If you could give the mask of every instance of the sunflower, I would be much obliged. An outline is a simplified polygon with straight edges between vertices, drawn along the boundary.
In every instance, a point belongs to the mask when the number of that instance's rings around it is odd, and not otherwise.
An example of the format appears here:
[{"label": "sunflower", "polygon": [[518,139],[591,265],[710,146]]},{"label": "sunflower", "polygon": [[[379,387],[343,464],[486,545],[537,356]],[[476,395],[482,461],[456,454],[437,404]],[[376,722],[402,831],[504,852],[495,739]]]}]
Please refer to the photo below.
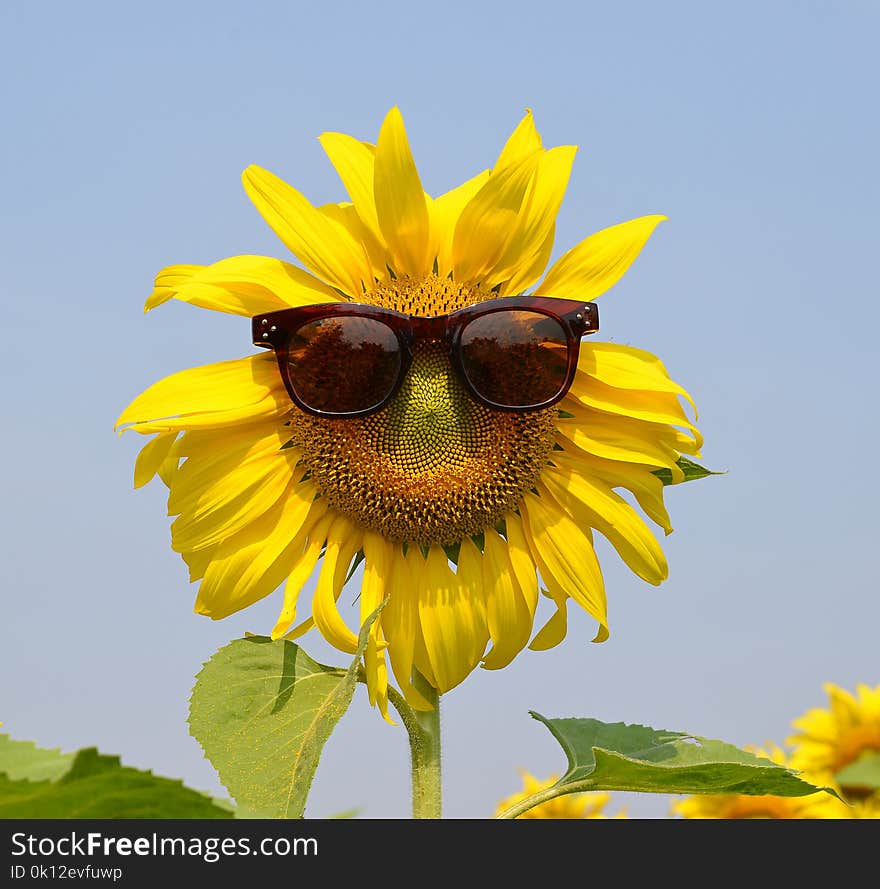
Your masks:
[{"label": "sunflower", "polygon": [[[846,819],[857,817],[848,805],[825,791],[816,793],[797,797],[787,797],[772,795],[752,795],[731,793],[691,795],[673,803],[669,813],[687,819]],[[768,745],[767,749],[749,746],[745,748],[755,754],[768,759],[783,767],[791,767],[787,753],[775,745]]]},{"label": "sunflower", "polygon": [[[561,795],[534,807],[519,815],[518,819],[602,819],[610,817],[602,813],[612,796],[606,792],[585,792]],[[545,780],[541,780],[525,770],[519,770],[523,785],[522,790],[507,797],[500,801],[495,812],[496,816],[530,796],[555,784],[559,780],[559,775],[552,775]],[[613,818],[626,818],[625,810],[620,810]]]},{"label": "sunflower", "polygon": [[[787,743],[793,746],[792,763],[795,768],[814,773],[827,782],[837,780],[838,773],[846,767],[863,759],[880,755],[880,685],[872,688],[865,684],[858,684],[854,694],[831,683],[826,683],[823,687],[829,699],[829,709],[813,708],[791,723],[798,732],[787,739]],[[848,798],[863,796],[863,788],[847,787],[844,782],[841,787]]]},{"label": "sunflower", "polygon": [[[405,381],[390,404],[370,416],[338,419],[314,416],[292,405],[271,352],[253,355],[174,373],[144,391],[121,413],[116,427],[152,436],[135,461],[136,488],[158,475],[168,488],[172,548],[181,554],[198,589],[194,611],[219,620],[285,587],[273,638],[296,638],[314,627],[341,652],[355,652],[357,627],[348,626],[337,606],[344,585],[361,563],[360,622],[389,595],[391,599],[372,628],[364,659],[370,699],[387,716],[388,665],[412,708],[432,709],[413,682],[418,673],[440,694],[458,685],[477,667],[502,669],[526,646],[538,651],[557,645],[566,636],[569,599],[597,621],[596,642],[608,638],[606,593],[594,546],[594,530],[605,536],[636,575],[656,586],[668,576],[664,553],[636,507],[667,534],[672,532],[660,480],[683,481],[679,457],[698,454],[702,439],[683,404],[693,402],[654,355],[621,344],[584,342],[571,389],[557,405],[529,412],[495,411],[471,400],[444,353],[428,343],[416,351]],[[611,288],[631,265],[663,216],[642,216],[592,234],[561,256],[538,283],[553,248],[555,220],[569,177],[576,147],[545,148],[528,111],[491,167],[437,198],[424,193],[399,110],[391,109],[374,145],[340,133],[325,133],[319,138],[351,200],[317,207],[275,175],[255,165],[243,171],[244,188],[261,215],[303,266],[264,256],[234,256],[209,265],[172,265],[159,272],[145,312],[173,298],[199,307],[246,316],[318,303],[354,301],[419,316],[440,315],[487,300],[526,292],[587,301]],[[314,572],[317,576],[309,616],[297,623],[299,594]],[[533,634],[540,594],[548,598],[553,613]]]},{"label": "sunflower", "polygon": [[855,800],[851,803],[852,817],[858,819],[880,819],[880,793],[876,792],[874,794],[863,799]]}]

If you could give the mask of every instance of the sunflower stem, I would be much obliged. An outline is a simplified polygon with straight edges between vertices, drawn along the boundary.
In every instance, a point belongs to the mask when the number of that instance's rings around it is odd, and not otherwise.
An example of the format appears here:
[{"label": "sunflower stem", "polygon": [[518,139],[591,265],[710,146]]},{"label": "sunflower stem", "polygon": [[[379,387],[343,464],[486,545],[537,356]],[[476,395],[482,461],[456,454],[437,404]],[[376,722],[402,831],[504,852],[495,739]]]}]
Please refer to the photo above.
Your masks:
[{"label": "sunflower stem", "polygon": [[418,730],[410,731],[410,739],[412,764],[413,817],[417,819],[441,819],[442,788],[441,783],[441,748],[439,696],[437,691],[414,669],[413,684],[416,689],[434,708],[429,711],[414,711]]},{"label": "sunflower stem", "polygon": [[562,795],[555,785],[537,792],[516,803],[505,810],[495,815],[496,819],[514,819],[530,809],[542,803],[558,797]]}]

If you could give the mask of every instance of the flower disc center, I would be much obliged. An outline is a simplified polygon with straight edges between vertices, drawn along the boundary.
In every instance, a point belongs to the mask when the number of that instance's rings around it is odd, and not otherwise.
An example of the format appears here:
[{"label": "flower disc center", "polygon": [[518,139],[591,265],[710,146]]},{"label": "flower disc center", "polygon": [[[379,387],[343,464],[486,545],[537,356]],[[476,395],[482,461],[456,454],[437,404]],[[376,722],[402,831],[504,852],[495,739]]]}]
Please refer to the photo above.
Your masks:
[{"label": "flower disc center", "polygon": [[[553,446],[556,409],[519,413],[492,410],[474,402],[450,363],[444,343],[424,342],[414,346],[412,365],[397,395],[383,410],[360,418],[330,419],[312,416],[294,408],[290,423],[294,442],[302,450],[304,462],[329,506],[393,541],[427,545],[456,543],[491,526],[516,506],[524,492],[534,484]],[[370,296],[373,303],[419,315],[439,315],[487,297],[479,291],[432,276],[422,281],[396,280]]]}]

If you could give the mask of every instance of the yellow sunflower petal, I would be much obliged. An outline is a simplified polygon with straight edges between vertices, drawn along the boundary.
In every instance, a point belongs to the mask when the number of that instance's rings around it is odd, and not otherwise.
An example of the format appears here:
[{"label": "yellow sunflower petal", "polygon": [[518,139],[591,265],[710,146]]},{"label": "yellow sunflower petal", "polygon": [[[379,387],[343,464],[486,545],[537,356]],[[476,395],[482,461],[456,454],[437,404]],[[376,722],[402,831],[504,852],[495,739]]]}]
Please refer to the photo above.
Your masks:
[{"label": "yellow sunflower petal", "polygon": [[204,308],[248,317],[265,312],[297,306],[339,300],[339,294],[303,269],[270,257],[246,255],[228,258],[207,266],[170,266],[160,271],[156,277],[153,294],[146,301],[144,312],[148,311],[172,298]]},{"label": "yellow sunflower petal", "polygon": [[453,269],[455,280],[479,282],[495,267],[511,237],[539,160],[539,154],[535,153],[527,156],[513,165],[494,172],[462,210],[453,235]]},{"label": "yellow sunflower petal", "polygon": [[556,449],[553,454],[553,462],[559,465],[567,465],[574,470],[602,480],[610,487],[622,487],[630,491],[649,518],[663,528],[666,535],[672,532],[671,522],[663,500],[664,484],[649,467],[635,465],[631,463],[604,459],[585,452],[575,453],[568,449],[572,446],[566,443],[561,451]]},{"label": "yellow sunflower petal", "polygon": [[[218,544],[248,524],[271,505],[283,497],[293,478],[298,456],[292,449],[280,449],[284,439],[275,428],[269,434],[235,447],[216,449],[216,456],[199,460],[186,460],[177,472],[171,487],[168,504],[169,515],[179,515],[172,524],[172,548],[179,552],[201,549]],[[307,489],[302,489],[300,494],[307,497]],[[312,486],[312,497],[318,490]]]},{"label": "yellow sunflower petal", "polygon": [[542,149],[542,140],[535,126],[532,110],[527,108],[525,114],[506,142],[494,166],[494,171],[498,171],[506,167],[513,166],[527,156],[534,154]]},{"label": "yellow sunflower petal", "polygon": [[515,266],[511,277],[502,284],[498,291],[499,296],[519,295],[532,286],[546,268],[553,250],[555,235],[555,224],[548,233],[542,246],[532,255],[531,259]]},{"label": "yellow sunflower petal", "polygon": [[607,228],[588,237],[566,253],[551,267],[543,281],[535,290],[539,293],[564,298],[584,300],[593,300],[616,284],[634,261],[658,224],[668,218],[660,215],[642,217]]},{"label": "yellow sunflower petal", "polygon": [[[380,535],[373,532],[366,532],[363,539],[364,563],[364,575],[361,591],[361,626],[383,601],[388,590],[388,582],[391,578],[396,547]],[[364,656],[364,666],[370,704],[378,706],[383,718],[394,725],[388,714],[388,681],[385,649],[387,645],[382,633],[383,621],[381,616],[371,626]]]},{"label": "yellow sunflower petal", "polygon": [[386,280],[388,274],[387,267],[390,262],[391,258],[385,245],[364,223],[353,205],[349,204],[328,204],[320,206],[319,211],[345,228],[356,241],[361,245],[364,256],[365,267],[370,269],[370,283]]},{"label": "yellow sunflower petal", "polygon": [[207,507],[226,500],[225,492],[215,491],[217,485],[230,473],[239,472],[231,487],[235,492],[246,486],[253,475],[263,476],[266,463],[283,471],[287,481],[291,478],[298,459],[298,451],[282,447],[289,436],[276,420],[233,427],[224,435],[218,435],[216,430],[191,430],[184,433],[170,451],[178,458],[185,458],[177,471],[169,498],[168,515],[176,515],[190,511],[205,497]]},{"label": "yellow sunflower petal", "polygon": [[399,547],[395,545],[388,588],[391,597],[381,616],[382,627],[389,644],[388,651],[394,674],[407,703],[418,710],[425,711],[433,709],[431,705],[412,685],[412,676],[416,639],[420,634],[417,597],[415,593],[416,586],[411,577],[408,560]]},{"label": "yellow sunflower petal", "polygon": [[856,689],[858,696],[859,706],[866,715],[869,720],[880,722],[880,685],[873,688],[865,683],[857,683]]},{"label": "yellow sunflower petal", "polygon": [[612,343],[596,342],[584,342],[579,351],[578,371],[613,387],[622,389],[672,393],[680,396],[690,403],[697,417],[696,405],[688,392],[672,380],[661,361],[651,353],[637,348]]},{"label": "yellow sunflower petal", "polygon": [[325,132],[319,137],[319,141],[342,181],[357,213],[365,226],[378,241],[382,240],[374,195],[374,182],[375,146],[343,133]]},{"label": "yellow sunflower petal", "polygon": [[509,560],[518,585],[530,613],[534,618],[539,596],[535,563],[531,555],[524,531],[521,518],[517,514],[510,513],[505,516],[505,527]]},{"label": "yellow sunflower petal", "polygon": [[136,489],[145,485],[154,477],[168,457],[170,451],[179,434],[176,430],[170,432],[158,434],[147,443],[140,451],[136,460],[134,475],[134,485]]},{"label": "yellow sunflower petal", "polygon": [[[283,601],[279,616],[270,634],[273,640],[280,638],[292,625],[296,617],[299,596],[305,584],[312,574],[321,556],[328,531],[334,518],[331,513],[327,512],[315,518],[299,537],[299,545],[292,550],[290,568],[285,581]],[[331,574],[336,563],[332,556],[329,564],[322,561],[322,570],[325,566]]]},{"label": "yellow sunflower petal", "polygon": [[603,479],[613,487],[623,485],[631,491],[640,507],[650,519],[663,529],[665,536],[673,533],[673,527],[663,499],[664,486],[661,480],[649,471],[642,471],[634,473],[627,473],[624,481],[620,474],[614,471],[621,465],[616,463],[614,469],[606,473],[604,467],[597,472],[597,476]]},{"label": "yellow sunflower petal", "polygon": [[694,434],[690,433],[686,433],[676,429],[674,431],[674,449],[681,453],[700,458],[701,456],[700,450],[703,442],[702,436],[698,433]]},{"label": "yellow sunflower petal", "polygon": [[[483,660],[483,666],[487,669],[499,669],[507,665],[528,643],[532,628],[533,615],[520,588],[508,554],[508,548],[504,541],[494,529],[488,528],[484,533],[485,546],[482,560],[483,574],[483,584],[486,596],[487,620],[492,647]],[[473,545],[468,539],[463,545]]]},{"label": "yellow sunflower petal", "polygon": [[326,541],[326,549],[321,560],[321,567],[312,601],[312,616],[319,631],[330,643],[342,651],[353,655],[357,648],[357,638],[343,621],[336,606],[351,559],[359,547],[359,540],[351,533],[354,529],[348,519],[343,516],[328,512],[322,524],[311,533],[302,569],[292,572],[285,589],[285,604],[273,634],[283,635],[295,618],[295,610],[288,607],[288,589],[293,602],[312,572]]},{"label": "yellow sunflower petal", "polygon": [[166,302],[174,296],[179,285],[186,284],[193,276],[207,267],[203,265],[189,264],[178,264],[163,268],[155,278],[153,291],[146,301],[144,308],[144,313]]},{"label": "yellow sunflower petal", "polygon": [[453,242],[456,225],[463,209],[488,180],[491,171],[485,170],[461,185],[435,198],[429,205],[431,216],[431,237],[429,251],[429,259],[432,264],[436,259],[437,275],[444,278],[453,270]]},{"label": "yellow sunflower petal", "polygon": [[[583,451],[608,459],[652,465],[662,468],[672,468],[674,474],[680,470],[673,463],[682,454],[698,456],[702,438],[695,426],[689,423],[687,432],[675,427],[668,421],[650,420],[640,416],[627,416],[625,405],[608,410],[615,394],[614,388],[592,392],[582,376],[575,393],[569,393],[560,404],[566,415],[559,417],[558,428],[560,435],[572,442]],[[679,403],[676,409],[676,422],[680,423],[685,415]],[[583,392],[586,399],[601,406],[594,408],[577,398]]]},{"label": "yellow sunflower petal", "polygon": [[856,698],[850,691],[831,684],[827,684],[831,713],[838,723],[853,723],[859,721],[860,713],[860,707]]},{"label": "yellow sunflower petal", "polygon": [[274,355],[262,354],[254,356],[198,367],[176,373],[158,381],[133,400],[117,419],[115,427],[150,433],[204,427],[224,427],[280,415],[289,408],[290,399],[283,387]]},{"label": "yellow sunflower petal", "polygon": [[813,708],[791,722],[797,733],[786,739],[794,748],[791,758],[791,767],[812,774],[815,783],[831,783],[839,771],[865,754],[880,751],[880,684],[874,689],[861,682],[857,685],[855,694],[831,682],[825,682],[822,686],[828,697],[828,708]]},{"label": "yellow sunflower petal", "polygon": [[531,551],[546,586],[556,598],[563,595],[570,597],[600,623],[599,629],[593,641],[600,642],[608,638],[607,607],[604,583],[591,539],[554,501],[539,497],[529,492],[524,497],[520,504],[524,530]]},{"label": "yellow sunflower petal", "polygon": [[459,684],[475,667],[483,655],[488,638],[484,607],[480,599],[473,597],[469,582],[473,582],[475,574],[464,571],[455,574],[450,570],[445,553],[441,547],[435,546],[430,549],[418,593],[420,622],[426,650],[438,691],[444,693]]},{"label": "yellow sunflower petal", "polygon": [[[542,271],[549,255],[546,249],[548,245],[548,236],[552,237],[556,218],[567,187],[574,158],[577,150],[576,146],[561,146],[542,153],[539,158],[527,197],[523,204],[510,238],[501,257],[486,277],[485,284],[490,287],[509,280],[527,266],[535,277],[522,284],[526,287],[532,285]],[[544,265],[535,270],[534,261],[538,256],[544,256]]]},{"label": "yellow sunflower petal", "polygon": [[410,576],[408,563],[400,545],[394,544],[392,548],[389,577],[387,581],[387,593],[391,595],[389,601],[382,613],[381,620],[385,636],[389,640],[392,651],[392,665],[399,682],[403,684],[409,683],[418,622],[418,617],[415,605],[415,597],[411,594],[413,586]]},{"label": "yellow sunflower petal", "polygon": [[[335,559],[335,568],[333,572],[332,581],[333,596],[337,601],[348,578],[352,560],[360,547],[361,533],[352,525],[346,526],[353,534],[343,533],[343,539],[339,544],[339,552]],[[284,639],[295,640],[303,635],[315,626],[315,618],[311,616],[283,635]],[[328,532],[328,537],[334,532]],[[290,577],[287,584],[291,583]]]},{"label": "yellow sunflower petal", "polygon": [[570,465],[559,465],[547,468],[542,475],[542,484],[537,487],[543,496],[546,492],[581,526],[593,527],[608,539],[631,570],[650,584],[659,585],[668,575],[668,566],[662,550],[648,528],[631,506],[605,483],[572,469]]},{"label": "yellow sunflower petal", "polygon": [[176,442],[171,448],[168,456],[159,466],[157,472],[163,483],[170,489],[175,475],[179,467],[179,459],[175,453]]},{"label": "yellow sunflower petal", "polygon": [[216,620],[236,612],[274,592],[290,572],[291,566],[299,557],[308,530],[326,511],[321,501],[297,497],[293,488],[288,496],[237,534],[229,538],[216,548],[204,572],[195,605],[195,611]]},{"label": "yellow sunflower petal", "polygon": [[[180,553],[189,570],[189,581],[192,583],[202,579],[206,572],[208,567],[216,556],[219,545],[205,549],[191,552]],[[199,610],[197,606],[196,610],[197,614]]]},{"label": "yellow sunflower petal", "polygon": [[310,616],[290,630],[281,637],[286,640],[294,641],[313,629],[315,625],[314,618]]},{"label": "yellow sunflower petal", "polygon": [[364,653],[364,668],[366,676],[369,700],[371,705],[377,706],[383,718],[391,725],[396,725],[395,721],[390,718],[388,711],[388,681],[386,652],[384,648],[379,648],[380,644],[386,644],[383,639],[374,637],[371,635],[368,640],[366,649]]},{"label": "yellow sunflower petal", "polygon": [[668,425],[647,422],[633,418],[622,417],[583,407],[573,417],[560,417],[557,423],[557,431],[564,448],[567,441],[579,451],[608,460],[652,466],[658,468],[672,468],[677,458],[673,445],[675,441],[674,431]]},{"label": "yellow sunflower petal", "polygon": [[427,564],[425,559],[422,555],[420,547],[410,546],[406,553],[408,573],[412,583],[412,591],[416,606],[417,622],[417,630],[414,641],[413,656],[413,665],[429,684],[436,689],[438,685],[428,654],[428,650],[425,642],[420,612],[419,593],[426,585],[427,569]]},{"label": "yellow sunflower petal", "polygon": [[576,413],[578,403],[605,413],[634,418],[650,422],[682,427],[690,432],[698,449],[702,444],[702,437],[697,428],[688,418],[676,396],[670,393],[623,389],[612,387],[585,375],[579,375],[577,388],[573,385],[570,391],[560,403],[560,407],[564,410],[569,411],[568,403],[574,400],[575,408],[569,412]]},{"label": "yellow sunflower petal", "polygon": [[569,597],[557,588],[555,591],[546,591],[546,593],[554,602],[556,610],[532,640],[529,646],[530,650],[538,651],[549,650],[562,642],[567,634],[567,603]]},{"label": "yellow sunflower petal", "polygon": [[[396,546],[380,535],[370,530],[363,534],[362,546],[364,554],[364,569],[360,600],[360,620],[361,626],[382,602],[388,592],[393,592],[390,586],[396,551]],[[383,622],[384,612],[372,626],[370,631],[371,639],[378,640]]]},{"label": "yellow sunflower petal", "polygon": [[424,191],[411,153],[400,110],[395,106],[389,111],[381,128],[376,147],[375,157],[374,190],[375,205],[381,232],[393,258],[393,268],[398,275],[421,276],[429,270],[427,266],[430,226]]},{"label": "yellow sunflower petal", "polygon": [[243,173],[243,184],[248,195],[260,213],[286,246],[310,269],[322,280],[354,299],[360,298],[363,292],[363,282],[372,283],[371,271],[365,265],[363,247],[354,240],[346,229],[319,211],[301,194],[275,175],[255,165],[251,165]]}]

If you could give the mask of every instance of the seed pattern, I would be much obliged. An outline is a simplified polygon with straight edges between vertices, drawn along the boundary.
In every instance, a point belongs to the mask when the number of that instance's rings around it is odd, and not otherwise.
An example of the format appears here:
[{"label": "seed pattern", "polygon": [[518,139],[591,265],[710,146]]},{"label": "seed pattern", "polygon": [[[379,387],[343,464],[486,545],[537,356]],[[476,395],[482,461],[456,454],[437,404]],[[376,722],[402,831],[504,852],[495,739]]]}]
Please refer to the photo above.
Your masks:
[{"label": "seed pattern", "polygon": [[[553,447],[557,409],[521,413],[495,411],[473,402],[451,366],[444,347],[438,343],[417,344],[409,374],[392,402],[381,411],[361,418],[331,419],[315,417],[293,408],[289,421],[292,442],[302,451],[302,460],[329,506],[393,541],[425,545],[454,544],[492,525],[516,507],[524,492],[534,485]],[[380,287],[368,297],[371,303],[417,315],[440,315],[494,295],[431,275],[421,281],[402,278]]]},{"label": "seed pattern", "polygon": [[432,316],[446,314],[476,303],[496,297],[496,293],[479,285],[467,285],[448,278],[442,278],[435,275],[430,275],[421,279],[414,279],[409,277],[397,278],[380,285],[365,298],[365,302],[384,308],[413,315]]}]

